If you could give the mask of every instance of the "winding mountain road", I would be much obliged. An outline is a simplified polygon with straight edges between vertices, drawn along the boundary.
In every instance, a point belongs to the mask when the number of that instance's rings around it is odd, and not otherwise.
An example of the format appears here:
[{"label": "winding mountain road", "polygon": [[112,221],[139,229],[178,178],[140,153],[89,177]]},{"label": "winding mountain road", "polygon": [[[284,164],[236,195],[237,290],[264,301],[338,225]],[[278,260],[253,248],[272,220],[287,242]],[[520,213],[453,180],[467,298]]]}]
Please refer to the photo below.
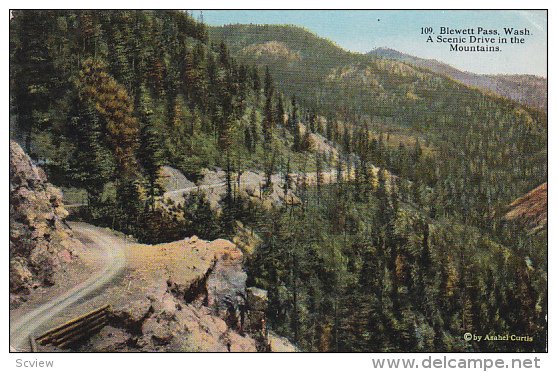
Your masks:
[{"label": "winding mountain road", "polygon": [[[211,193],[216,193],[223,196],[226,191],[226,181],[222,179],[217,182],[193,186],[167,191],[164,194],[164,199],[169,198],[176,201],[182,199],[184,194],[200,191],[208,191]],[[263,175],[259,174],[257,179],[241,180],[240,187],[244,189],[249,186],[256,187],[263,185],[265,183],[265,179]],[[333,183],[336,179],[336,170],[331,170],[322,172],[322,182],[325,184]],[[309,172],[305,174],[307,185],[314,185],[316,182],[316,172]],[[281,174],[273,174],[272,177],[273,183],[282,183],[284,176]],[[291,173],[290,176],[294,183],[302,174],[300,173]],[[237,179],[235,174],[232,183],[237,184]],[[346,175],[345,171],[342,175]]]},{"label": "winding mountain road", "polygon": [[197,191],[202,191],[209,190],[221,187],[226,187],[226,182],[223,181],[218,183],[203,185],[189,187],[165,192],[164,197],[167,198],[173,198],[180,197],[185,193],[189,193]]},{"label": "winding mountain road", "polygon": [[56,315],[110,283],[124,268],[126,264],[125,251],[125,243],[122,238],[116,237],[105,229],[84,223],[70,223],[72,230],[94,243],[83,242],[88,249],[101,249],[104,260],[104,264],[102,268],[89,278],[57,297],[52,299],[33,310],[23,315],[12,323],[10,329],[10,345],[18,351],[28,349],[29,335],[34,335]]},{"label": "winding mountain road", "polygon": [[[51,326],[52,319],[73,305],[102,289],[113,281],[124,269],[126,265],[125,248],[127,243],[121,238],[116,236],[105,229],[84,223],[70,223],[71,228],[76,234],[84,237],[83,242],[87,249],[99,250],[103,259],[103,264],[101,269],[87,279],[54,298],[32,310],[13,319],[10,325],[10,344],[11,350],[24,351],[29,349],[29,335],[38,336],[38,332],[45,331],[46,326]],[[199,190],[210,190],[210,192],[224,192],[227,183],[220,180],[211,184],[202,185],[175,190],[165,193],[165,197],[178,198],[184,194]],[[261,179],[242,182],[242,187],[260,185]],[[324,172],[325,183],[332,182],[334,171]],[[311,184],[316,175],[311,172],[305,175]]]}]

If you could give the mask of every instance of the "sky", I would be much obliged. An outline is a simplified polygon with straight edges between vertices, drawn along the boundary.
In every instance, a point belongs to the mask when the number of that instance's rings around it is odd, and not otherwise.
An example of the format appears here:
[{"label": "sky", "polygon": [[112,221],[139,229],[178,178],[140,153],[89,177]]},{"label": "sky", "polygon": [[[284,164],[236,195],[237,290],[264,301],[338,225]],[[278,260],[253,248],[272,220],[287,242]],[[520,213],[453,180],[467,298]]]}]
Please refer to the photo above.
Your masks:
[{"label": "sky", "polygon": [[[291,24],[304,27],[320,36],[330,39],[343,48],[351,51],[364,53],[378,47],[387,47],[416,56],[424,58],[433,58],[463,70],[477,73],[496,74],[531,74],[546,77],[547,63],[547,11],[517,11],[513,10],[475,11],[375,10],[317,10],[204,10],[203,15],[205,23],[215,26],[229,24]],[[440,27],[497,29],[502,32],[504,27],[512,27],[518,29],[528,28],[531,33],[523,44],[500,44],[501,52],[451,52],[447,43],[426,43],[427,35],[421,34],[421,27],[432,27],[435,33],[434,38],[439,35]],[[200,12],[195,10],[194,15],[198,16]]]}]

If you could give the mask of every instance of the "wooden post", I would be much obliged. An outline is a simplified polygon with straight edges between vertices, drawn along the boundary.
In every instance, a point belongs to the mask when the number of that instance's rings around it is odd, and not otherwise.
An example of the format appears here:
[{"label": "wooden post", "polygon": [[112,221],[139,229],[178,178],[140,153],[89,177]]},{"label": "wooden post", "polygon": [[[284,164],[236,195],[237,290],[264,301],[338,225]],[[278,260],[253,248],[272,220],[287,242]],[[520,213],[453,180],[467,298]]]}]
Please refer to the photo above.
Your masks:
[{"label": "wooden post", "polygon": [[38,349],[36,341],[34,335],[30,334],[32,335],[29,335],[29,340],[31,348],[31,352],[38,352]]}]

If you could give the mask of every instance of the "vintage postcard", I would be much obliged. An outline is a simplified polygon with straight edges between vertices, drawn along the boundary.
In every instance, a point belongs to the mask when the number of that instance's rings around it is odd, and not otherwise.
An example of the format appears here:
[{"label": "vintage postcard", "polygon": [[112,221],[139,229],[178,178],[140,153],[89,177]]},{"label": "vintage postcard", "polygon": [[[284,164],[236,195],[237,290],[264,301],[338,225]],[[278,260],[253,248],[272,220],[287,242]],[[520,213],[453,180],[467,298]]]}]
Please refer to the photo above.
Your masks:
[{"label": "vintage postcard", "polygon": [[548,141],[548,11],[542,10],[12,10],[9,22],[9,346],[11,352],[402,352],[548,352],[548,236],[547,213]]}]

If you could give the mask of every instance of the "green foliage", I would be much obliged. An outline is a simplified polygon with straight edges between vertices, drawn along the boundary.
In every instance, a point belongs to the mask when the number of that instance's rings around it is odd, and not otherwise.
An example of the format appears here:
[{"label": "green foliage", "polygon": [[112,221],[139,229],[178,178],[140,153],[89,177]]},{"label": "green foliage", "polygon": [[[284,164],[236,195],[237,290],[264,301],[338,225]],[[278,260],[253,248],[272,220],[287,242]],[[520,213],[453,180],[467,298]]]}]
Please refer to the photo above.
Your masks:
[{"label": "green foliage", "polygon": [[[488,235],[475,228],[459,224],[452,220],[431,220],[422,214],[414,212],[409,204],[400,202],[393,186],[388,186],[383,172],[379,172],[379,187],[367,201],[357,201],[355,184],[326,186],[320,197],[317,189],[311,189],[308,207],[275,211],[252,222],[264,242],[248,263],[249,281],[269,291],[270,306],[268,316],[272,328],[286,336],[308,351],[378,352],[385,351],[521,351],[544,350],[545,330],[542,319],[547,309],[534,304],[545,300],[546,275],[542,268],[533,268],[510,248],[498,244]],[[464,332],[479,332],[487,334],[503,334],[518,331],[534,336],[535,343],[465,343],[462,338]],[[536,249],[543,252],[545,244],[540,242]],[[528,276],[537,278],[533,283]]]},{"label": "green foliage", "polygon": [[[164,192],[158,179],[160,165],[170,165],[179,169],[191,179],[198,180],[202,169],[217,166],[224,167],[225,152],[240,166],[264,169],[268,163],[266,155],[290,147],[291,138],[274,127],[278,115],[283,116],[282,95],[277,94],[269,70],[265,76],[264,87],[265,101],[260,100],[262,86],[257,68],[239,64],[231,57],[227,45],[210,43],[204,25],[193,20],[189,13],[168,11],[127,11],[16,11],[11,22],[11,106],[16,120],[15,137],[23,140],[34,158],[44,161],[51,180],[66,187],[84,188],[88,195],[88,215],[98,222],[128,231],[139,231],[133,224],[140,220],[130,221],[123,211],[127,202],[137,211],[148,207],[155,220],[163,221],[167,216],[156,211],[157,201]],[[108,194],[104,192],[107,188],[114,192]],[[300,158],[292,164],[298,166]]]},{"label": "green foliage", "polygon": [[196,235],[208,240],[213,240],[222,236],[220,233],[220,225],[217,217],[203,193],[190,193],[185,199],[183,208],[184,218],[184,227],[183,236],[191,236]]},{"label": "green foliage", "polygon": [[[269,290],[268,320],[273,329],[309,351],[544,351],[546,343],[547,287],[546,233],[532,235],[502,219],[507,204],[547,179],[547,117],[539,111],[462,86],[439,75],[403,63],[346,52],[330,42],[299,28],[280,26],[228,26],[210,29],[211,42],[204,24],[194,21],[186,11],[14,11],[10,32],[11,84],[10,104],[16,126],[11,131],[45,167],[52,183],[85,190],[89,201],[81,218],[134,235],[142,242],[155,243],[177,240],[196,234],[204,239],[233,238],[239,220],[262,237],[262,244],[248,260],[249,282]],[[162,165],[173,165],[195,182],[204,168],[225,167],[227,191],[217,215],[203,193],[189,193],[180,205],[164,199],[158,171]],[[262,170],[266,177],[265,193],[272,192],[272,174],[282,173],[284,193],[295,192],[302,203],[268,209],[235,193],[233,175],[246,170]],[[532,335],[533,343],[465,343],[461,336],[465,332]],[[304,173],[294,185],[291,173],[316,171],[316,187],[310,186]],[[336,168],[336,183],[326,184],[324,174],[332,163]],[[286,50],[285,59],[269,55],[277,46]],[[328,146],[324,153],[316,151],[318,146]]]},{"label": "green foliage", "polygon": [[[231,51],[240,61],[269,67],[278,88],[286,94],[292,94],[307,107],[327,117],[326,127],[321,133],[328,139],[342,145],[343,152],[356,154],[378,167],[385,167],[404,178],[415,181],[413,193],[417,203],[424,200],[425,187],[435,188],[438,194],[451,196],[438,201],[437,209],[462,217],[462,221],[483,227],[487,216],[497,214],[513,200],[544,182],[547,177],[547,165],[545,160],[547,136],[547,118],[543,112],[505,99],[487,95],[427,70],[397,61],[345,51],[333,43],[302,28],[278,25],[229,25],[209,28],[210,35],[219,40],[225,37]],[[295,124],[299,121],[294,99],[289,124],[294,136],[294,150],[299,151],[302,141]],[[268,43],[278,43],[298,58],[278,58]],[[382,137],[391,134],[411,139],[402,146]]]},{"label": "green foliage", "polygon": [[69,120],[68,126],[70,138],[75,138],[75,146],[73,153],[69,160],[69,172],[71,179],[71,183],[86,190],[88,195],[89,205],[98,205],[105,184],[113,177],[115,167],[113,155],[108,148],[103,132],[103,125],[101,117],[98,115],[93,105],[90,101],[82,101],[76,98]]}]

